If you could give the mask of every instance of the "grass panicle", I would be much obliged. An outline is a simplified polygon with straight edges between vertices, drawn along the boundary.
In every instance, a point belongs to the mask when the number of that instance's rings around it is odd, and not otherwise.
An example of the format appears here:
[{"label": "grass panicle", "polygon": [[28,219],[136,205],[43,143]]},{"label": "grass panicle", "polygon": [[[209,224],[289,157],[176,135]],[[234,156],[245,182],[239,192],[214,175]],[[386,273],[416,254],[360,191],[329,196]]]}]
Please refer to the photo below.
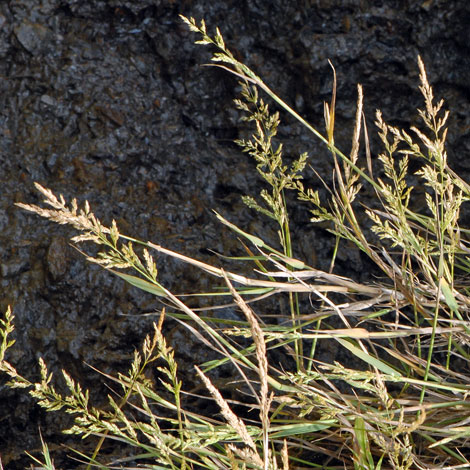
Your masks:
[{"label": "grass panicle", "polygon": [[[90,395],[68,372],[62,371],[68,394],[59,394],[43,359],[39,361],[39,380],[31,383],[7,361],[8,350],[14,346],[12,313],[9,308],[1,322],[0,370],[10,378],[9,386],[26,389],[48,411],[64,411],[74,416],[74,425],[66,432],[97,440],[94,453],[88,457],[89,467],[115,468],[99,454],[105,438],[127,444],[133,451],[118,463],[129,468],[203,469],[283,469],[308,468],[370,470],[453,469],[470,468],[469,451],[470,378],[467,365],[470,356],[469,285],[465,280],[470,270],[468,230],[460,226],[461,207],[470,197],[470,186],[449,168],[445,145],[449,112],[443,110],[443,100],[436,103],[421,58],[417,58],[424,108],[418,111],[423,126],[404,130],[387,124],[381,112],[376,113],[376,124],[383,149],[374,160],[363,115],[363,90],[358,86],[357,108],[350,152],[345,154],[335,143],[336,74],[333,67],[332,101],[324,104],[325,136],[280,99],[257,75],[230,52],[219,30],[211,37],[203,20],[182,19],[198,37],[196,43],[212,47],[212,64],[233,73],[241,83],[241,97],[234,102],[254,131],[251,138],[237,141],[242,150],[251,157],[264,184],[259,196],[245,195],[246,205],[278,224],[279,246],[272,246],[216,213],[218,220],[241,238],[254,273],[248,276],[171,251],[159,244],[122,235],[114,221],[107,228],[93,213],[87,201],[82,208],[36,183],[46,206],[21,203],[17,206],[57,223],[70,225],[79,233],[71,238],[89,260],[121,277],[125,281],[160,298],[164,304],[158,324],[136,352],[127,374],[101,374],[121,399],[109,395],[106,409],[97,409],[90,401]],[[203,294],[220,300],[219,308],[236,305],[244,318],[234,324],[191,308],[159,280],[153,252],[177,259],[213,278],[214,292]],[[305,186],[302,175],[309,170],[306,152],[289,165],[284,162],[282,143],[277,140],[280,112],[271,112],[268,99],[295,118],[324,145],[334,164],[333,184],[326,186],[327,200],[321,199],[319,190]],[[168,345],[163,332],[164,317],[175,318],[206,347],[217,353],[218,359],[193,366],[206,390],[205,400],[213,400],[220,412],[217,416],[187,406],[192,394],[178,375],[177,352]],[[312,222],[323,221],[336,237],[329,271],[322,271],[296,258],[296,244],[291,233],[287,190],[310,207]],[[342,242],[354,243],[384,274],[366,284],[335,274],[335,257]],[[285,322],[271,322],[256,300],[288,294],[290,310]],[[211,375],[220,366],[231,365],[239,398],[228,400]],[[338,351],[336,362],[325,362],[318,344],[329,344]],[[373,206],[361,197],[365,186],[376,192]],[[89,242],[99,246],[97,256],[86,255]],[[54,466],[44,443],[45,469]],[[160,378],[157,382],[148,379],[146,371],[155,370]],[[281,354],[287,359],[281,366],[274,358]],[[322,466],[315,463],[318,454],[323,458]],[[418,170],[410,174],[411,160]],[[360,224],[369,219],[369,229]]]}]

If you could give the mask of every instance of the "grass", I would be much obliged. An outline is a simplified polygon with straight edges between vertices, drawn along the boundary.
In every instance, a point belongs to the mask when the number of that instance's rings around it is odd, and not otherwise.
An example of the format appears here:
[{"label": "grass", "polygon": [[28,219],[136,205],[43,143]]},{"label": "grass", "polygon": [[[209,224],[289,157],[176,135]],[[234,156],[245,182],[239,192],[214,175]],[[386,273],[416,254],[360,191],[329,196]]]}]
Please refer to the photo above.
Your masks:
[{"label": "grass", "polygon": [[[278,223],[279,247],[273,247],[216,213],[216,217],[242,239],[247,254],[242,260],[253,265],[253,275],[249,277],[181,255],[152,242],[144,242],[120,233],[115,221],[107,228],[93,214],[87,201],[82,209],[36,183],[46,205],[17,204],[22,208],[61,224],[72,225],[79,233],[71,239],[75,244],[94,243],[102,249],[97,256],[87,258],[139,288],[160,297],[166,306],[132,362],[128,374],[102,375],[123,389],[119,402],[109,395],[109,407],[99,410],[90,403],[88,393],[64,370],[63,375],[69,391],[67,395],[58,394],[44,360],[39,360],[41,379],[37,384],[26,380],[5,358],[12,346],[13,316],[9,309],[1,323],[0,369],[10,377],[9,386],[26,389],[47,411],[72,413],[76,422],[67,433],[98,440],[93,455],[86,457],[89,467],[116,468],[100,458],[101,445],[105,438],[129,445],[131,458],[119,460],[120,468],[177,469],[284,469],[311,468],[368,470],[447,469],[469,468],[470,407],[469,348],[469,287],[465,280],[470,269],[468,230],[459,225],[460,208],[470,197],[470,186],[449,168],[445,148],[447,111],[443,111],[443,101],[436,103],[420,57],[418,63],[424,108],[419,111],[423,126],[406,131],[388,125],[379,111],[375,120],[384,150],[374,162],[363,123],[362,90],[358,85],[357,111],[350,153],[335,147],[335,85],[331,102],[324,105],[325,135],[316,130],[267,87],[260,77],[230,54],[218,29],[212,37],[203,22],[182,18],[198,36],[197,43],[214,47],[213,64],[239,77],[242,93],[235,104],[254,127],[251,139],[237,141],[243,151],[253,157],[258,173],[267,185],[257,198],[245,196],[246,205]],[[295,242],[292,238],[286,194],[289,190],[310,207],[312,222],[324,221],[335,236],[334,254],[345,240],[356,245],[383,273],[382,279],[365,284],[334,274],[335,256],[327,273],[295,258]],[[179,297],[160,283],[152,252],[174,257],[218,280],[245,318],[235,326],[217,317],[207,318],[188,307]],[[272,113],[259,91],[304,125],[324,145],[334,162],[334,184],[326,188],[330,199],[322,201],[318,192],[304,185],[302,175],[309,170],[307,153],[299,156],[290,166],[284,162],[282,145],[276,141],[279,113]],[[220,359],[194,366],[199,378],[221,413],[217,416],[187,406],[188,393],[178,372],[177,355],[167,343],[162,328],[166,317],[178,317],[203,344],[217,352]],[[212,370],[230,364],[243,392],[236,408],[211,381]],[[255,300],[284,294],[289,298],[290,318],[286,324],[269,323]],[[334,342],[350,359],[346,362],[325,363],[318,349],[319,342]],[[372,186],[379,204],[369,208],[360,198],[363,185]],[[411,176],[425,186],[425,205],[415,204]],[[146,370],[157,368],[162,379],[157,387],[147,379]],[[421,164],[414,176],[409,174],[410,158]],[[273,350],[289,359],[281,366],[274,361]],[[54,467],[45,445],[46,468]],[[359,225],[366,215],[370,221],[370,229]],[[313,311],[308,297],[319,301]],[[360,151],[361,135],[366,143]]]}]

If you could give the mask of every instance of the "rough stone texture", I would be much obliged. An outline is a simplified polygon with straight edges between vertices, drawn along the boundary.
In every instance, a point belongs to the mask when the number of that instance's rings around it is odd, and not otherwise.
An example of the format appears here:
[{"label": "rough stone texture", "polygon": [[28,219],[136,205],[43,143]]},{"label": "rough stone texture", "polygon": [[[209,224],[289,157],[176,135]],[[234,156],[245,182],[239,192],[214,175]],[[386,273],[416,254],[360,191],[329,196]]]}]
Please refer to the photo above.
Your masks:
[{"label": "rough stone texture", "polygon": [[[246,130],[232,104],[238,81],[221,70],[200,67],[210,58],[206,48],[192,44],[195,37],[178,19],[178,13],[205,19],[211,32],[218,25],[231,49],[318,128],[322,127],[323,102],[330,99],[332,74],[328,59],[334,64],[338,77],[336,142],[349,150],[358,81],[364,85],[366,114],[374,156],[380,151],[373,125],[375,108],[382,108],[386,121],[405,126],[417,121],[416,107],[422,105],[418,88],[417,54],[422,56],[437,97],[445,97],[452,112],[449,136],[450,164],[462,174],[468,174],[470,145],[469,74],[470,65],[469,34],[470,9],[467,0],[364,0],[272,1],[76,0],[11,0],[0,2],[0,265],[3,312],[10,303],[16,316],[16,345],[8,359],[30,378],[37,377],[37,358],[42,355],[55,373],[63,367],[95,390],[94,400],[103,399],[106,389],[95,386],[100,378],[86,367],[85,362],[106,372],[127,369],[134,347],[138,347],[154,318],[138,314],[159,308],[156,301],[87,263],[66,241],[75,233],[16,209],[13,202],[38,202],[32,185],[35,180],[61,194],[89,200],[97,216],[108,224],[115,217],[122,232],[217,263],[207,248],[226,254],[242,254],[235,237],[219,225],[210,211],[213,207],[249,231],[275,242],[275,227],[244,208],[239,196],[257,193],[259,184],[253,163],[230,142]],[[39,447],[38,425],[48,443],[66,442],[59,430],[67,425],[62,416],[44,413],[25,396],[0,385],[0,454],[7,469],[27,466],[19,452]],[[308,224],[308,214],[296,208],[294,217],[297,256],[325,269],[332,247],[326,234]],[[281,130],[289,157],[308,150],[314,168],[327,179],[332,169],[328,153],[291,119],[285,116]],[[213,283],[177,263],[158,256],[162,283],[178,292],[208,290]],[[345,250],[339,258],[339,269],[360,281],[369,274],[357,252]],[[199,346],[187,337],[186,347],[178,351],[181,362],[189,367]],[[175,326],[168,336],[181,345],[181,333]]]}]

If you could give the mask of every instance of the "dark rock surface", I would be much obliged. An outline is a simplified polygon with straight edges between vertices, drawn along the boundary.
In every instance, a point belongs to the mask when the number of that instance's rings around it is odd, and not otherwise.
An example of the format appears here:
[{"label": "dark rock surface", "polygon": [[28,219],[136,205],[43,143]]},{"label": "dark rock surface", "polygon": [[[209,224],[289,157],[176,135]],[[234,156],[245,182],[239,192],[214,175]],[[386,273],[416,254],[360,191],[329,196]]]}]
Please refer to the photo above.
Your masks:
[{"label": "dark rock surface", "polygon": [[[366,116],[371,136],[376,108],[382,108],[386,121],[405,126],[417,120],[416,106],[422,106],[418,86],[417,54],[422,56],[437,97],[445,97],[450,111],[449,151],[452,167],[465,176],[470,168],[470,87],[468,79],[470,68],[470,7],[467,0],[334,0],[272,1],[78,0],[6,0],[0,3],[0,238],[1,310],[11,303],[16,319],[16,345],[8,359],[28,377],[37,378],[37,358],[42,355],[54,373],[64,367],[85,384],[95,386],[98,378],[84,363],[107,372],[127,369],[134,348],[139,346],[154,318],[138,315],[158,308],[156,301],[88,263],[67,244],[74,232],[28,214],[14,206],[14,202],[37,202],[34,180],[67,197],[89,200],[96,215],[108,224],[115,217],[122,232],[217,263],[207,248],[226,254],[240,254],[237,238],[219,225],[209,209],[216,209],[245,229],[274,242],[276,227],[259,219],[239,201],[242,194],[257,195],[259,182],[253,164],[232,142],[243,128],[232,103],[238,89],[237,80],[220,70],[199,66],[208,61],[209,51],[193,44],[195,37],[178,18],[178,13],[205,19],[211,32],[218,25],[230,48],[317,127],[322,129],[323,102],[330,99],[332,76],[328,58],[334,64],[338,77],[336,142],[348,151],[358,82],[364,84]],[[9,390],[0,383],[0,454],[6,469],[23,468],[27,464],[20,451],[39,448],[38,426],[48,443],[67,442],[59,430],[67,425],[62,416],[44,413],[25,395]],[[308,214],[295,210],[296,256],[325,269],[332,248],[326,235],[308,224]],[[307,150],[317,171],[327,178],[332,167],[327,152],[288,117],[280,129],[290,156]],[[209,290],[212,284],[191,269],[158,256],[161,283],[178,292]],[[355,253],[343,253],[338,266],[359,280],[368,278]],[[198,344],[189,339],[177,352],[182,363],[190,367]],[[181,332],[176,328],[168,336],[181,346]],[[376,138],[371,139],[374,156],[380,150]],[[98,387],[94,400],[108,393]]]}]

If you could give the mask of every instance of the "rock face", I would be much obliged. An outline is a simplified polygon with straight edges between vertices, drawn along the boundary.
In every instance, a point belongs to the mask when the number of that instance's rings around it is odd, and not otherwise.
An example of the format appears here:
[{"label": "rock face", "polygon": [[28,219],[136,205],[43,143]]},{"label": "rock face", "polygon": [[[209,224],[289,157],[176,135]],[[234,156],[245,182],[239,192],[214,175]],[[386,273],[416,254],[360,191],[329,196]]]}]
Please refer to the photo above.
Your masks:
[{"label": "rock face", "polygon": [[[16,316],[16,345],[9,359],[30,378],[37,377],[37,357],[43,356],[53,372],[65,367],[86,386],[93,385],[97,402],[109,393],[96,385],[98,377],[84,362],[104,371],[127,370],[134,347],[138,347],[154,318],[138,315],[159,308],[154,299],[135,290],[86,262],[66,241],[72,231],[27,214],[14,206],[14,202],[37,202],[33,187],[34,180],[69,198],[88,199],[97,215],[107,224],[115,217],[122,232],[204,259],[212,257],[206,247],[225,254],[240,253],[235,237],[219,226],[209,209],[215,208],[236,223],[274,243],[276,228],[245,209],[239,195],[259,193],[255,166],[231,141],[246,130],[232,104],[237,92],[237,80],[220,70],[200,67],[210,58],[206,48],[192,44],[195,38],[177,16],[181,14],[205,19],[210,31],[220,28],[230,48],[315,126],[322,129],[323,102],[330,99],[332,73],[328,58],[334,64],[338,78],[336,142],[349,150],[357,83],[363,83],[369,135],[374,136],[374,109],[382,108],[385,120],[405,127],[417,119],[416,107],[422,105],[418,88],[417,54],[422,56],[437,97],[445,97],[450,110],[449,157],[454,169],[465,175],[470,168],[469,41],[470,6],[466,0],[361,0],[273,1],[75,0],[12,0],[0,3],[0,253],[3,312],[10,303]],[[48,443],[66,442],[59,430],[67,425],[61,416],[43,413],[29,399],[1,385],[0,455],[7,468],[25,468],[20,451],[38,448],[38,425]],[[297,256],[324,269],[332,248],[326,235],[308,224],[308,214],[298,211],[294,215]],[[280,130],[289,156],[308,150],[314,168],[327,179],[332,165],[326,151],[287,116]],[[207,290],[212,285],[191,270],[158,257],[161,283],[180,292]],[[358,254],[342,254],[344,273],[367,279]],[[195,346],[190,338],[178,352],[181,362],[191,368]],[[373,155],[381,151],[376,139],[372,138]],[[182,344],[180,330],[172,335]],[[352,264],[347,256],[358,257]]]}]

